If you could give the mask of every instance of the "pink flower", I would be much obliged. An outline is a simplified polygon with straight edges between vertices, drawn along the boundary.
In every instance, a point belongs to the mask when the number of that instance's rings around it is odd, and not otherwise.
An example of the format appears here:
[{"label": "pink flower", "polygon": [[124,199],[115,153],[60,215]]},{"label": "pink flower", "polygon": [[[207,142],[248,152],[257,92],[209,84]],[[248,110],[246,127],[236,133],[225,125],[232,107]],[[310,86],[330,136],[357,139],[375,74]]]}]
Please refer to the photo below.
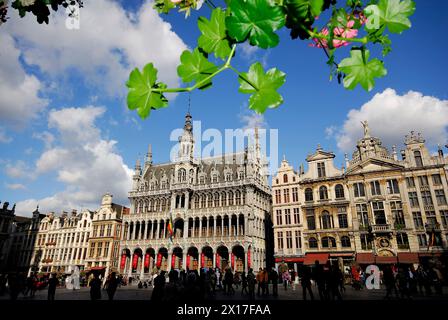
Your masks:
[{"label": "pink flower", "polygon": [[[357,29],[350,29],[354,26],[355,22],[354,20],[349,20],[345,28],[338,27],[334,28],[333,32],[334,36],[344,38],[350,39],[355,37],[359,34]],[[325,47],[323,48],[328,48],[328,43],[326,39],[313,38],[314,44],[310,44],[310,46],[320,48]],[[340,40],[334,39],[333,42],[333,47],[338,48],[349,45],[349,41],[344,40]],[[324,27],[319,34],[323,36],[328,36],[329,32],[328,28]]]},{"label": "pink flower", "polygon": [[184,0],[171,0],[171,2],[177,4],[183,1]]}]

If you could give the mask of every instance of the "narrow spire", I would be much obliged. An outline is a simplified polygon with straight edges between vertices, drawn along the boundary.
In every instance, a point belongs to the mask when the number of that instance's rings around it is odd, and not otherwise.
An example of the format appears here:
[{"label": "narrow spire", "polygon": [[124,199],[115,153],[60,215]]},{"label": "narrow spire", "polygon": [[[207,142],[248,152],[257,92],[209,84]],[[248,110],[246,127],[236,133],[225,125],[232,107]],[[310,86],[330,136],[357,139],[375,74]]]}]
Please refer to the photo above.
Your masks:
[{"label": "narrow spire", "polygon": [[146,157],[146,163],[151,164],[152,164],[152,146],[150,143],[148,146],[148,149]]}]

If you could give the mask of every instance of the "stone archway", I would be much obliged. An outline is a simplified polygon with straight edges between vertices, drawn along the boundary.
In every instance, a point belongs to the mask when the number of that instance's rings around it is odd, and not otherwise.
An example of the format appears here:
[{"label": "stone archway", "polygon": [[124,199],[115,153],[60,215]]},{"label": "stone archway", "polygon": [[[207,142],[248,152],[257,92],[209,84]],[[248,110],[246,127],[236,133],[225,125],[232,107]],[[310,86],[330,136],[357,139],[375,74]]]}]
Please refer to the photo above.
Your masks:
[{"label": "stone archway", "polygon": [[225,270],[229,265],[229,251],[227,247],[223,245],[222,245],[218,247],[216,251],[216,267],[220,269],[221,270]]},{"label": "stone archway", "polygon": [[131,251],[127,248],[126,248],[122,250],[122,253],[120,263],[120,272],[124,274],[128,272],[130,267],[131,257]]},{"label": "stone archway", "polygon": [[198,257],[199,259],[198,249],[195,247],[189,247],[187,251],[187,262],[186,260],[187,266],[187,270],[198,270],[199,268],[199,264]]},{"label": "stone archway", "polygon": [[167,248],[161,247],[158,251],[156,263],[156,267],[159,269],[163,271],[167,271],[168,269],[168,252]]},{"label": "stone archway", "polygon": [[175,247],[173,250],[172,254],[171,269],[179,270],[182,269],[183,257],[183,252],[182,248],[178,247]]},{"label": "stone archway", "polygon": [[201,267],[209,269],[209,268],[213,268],[213,249],[209,246],[205,246],[202,248],[201,257]]},{"label": "stone archway", "polygon": [[155,265],[155,251],[153,248],[149,248],[147,249],[146,250],[144,260],[144,273],[148,273],[151,272]]},{"label": "stone archway", "polygon": [[231,266],[233,270],[239,272],[243,272],[245,269],[245,252],[244,248],[240,245],[236,245],[232,248],[231,261]]},{"label": "stone archway", "polygon": [[133,253],[131,267],[132,273],[136,273],[140,272],[142,264],[142,260],[143,256],[142,249],[138,248],[136,248]]}]

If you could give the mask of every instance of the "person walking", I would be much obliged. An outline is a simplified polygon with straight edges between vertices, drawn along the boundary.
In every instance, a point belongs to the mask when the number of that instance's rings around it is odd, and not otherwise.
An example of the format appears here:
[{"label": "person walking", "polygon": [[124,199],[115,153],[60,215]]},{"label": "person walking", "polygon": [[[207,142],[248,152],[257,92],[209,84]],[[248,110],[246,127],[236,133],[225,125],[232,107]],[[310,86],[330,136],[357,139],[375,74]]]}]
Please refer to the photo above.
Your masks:
[{"label": "person walking", "polygon": [[409,286],[409,275],[403,267],[400,267],[397,274],[396,281],[397,281],[401,299],[405,298],[410,299]]},{"label": "person walking", "polygon": [[289,285],[290,280],[291,282],[290,273],[288,271],[284,271],[286,272],[283,272],[282,277],[284,288],[284,289],[286,292]]},{"label": "person walking", "polygon": [[278,286],[279,276],[275,268],[272,268],[270,275],[270,279],[272,283],[272,286],[273,296],[276,297],[278,296]]},{"label": "person walking", "polygon": [[262,277],[263,283],[262,287],[263,291],[263,295],[265,296],[268,296],[269,294],[269,274],[265,267],[264,269],[263,267],[263,279]]},{"label": "person walking", "polygon": [[325,276],[324,272],[323,267],[319,262],[317,259],[315,262],[314,274],[313,278],[317,285],[319,294],[320,300],[325,300],[326,296],[325,280]]},{"label": "person walking", "polygon": [[242,286],[241,295],[248,294],[248,282],[247,277],[245,271],[243,271],[241,276],[241,280]]},{"label": "person walking", "polygon": [[119,277],[118,279],[115,272],[112,272],[110,276],[109,275],[107,290],[106,288],[107,292],[109,301],[112,301],[113,299],[119,283]]},{"label": "person walking", "polygon": [[98,274],[94,274],[94,276],[92,280],[90,282],[90,296],[92,301],[100,300],[101,298],[101,291],[102,283],[100,279]]},{"label": "person walking", "polygon": [[249,291],[249,298],[250,300],[254,300],[255,298],[255,288],[256,278],[253,272],[253,268],[249,268],[247,279]]},{"label": "person walking", "polygon": [[329,286],[328,291],[331,291],[331,299],[333,300],[337,299],[338,300],[342,300],[342,298],[341,294],[339,290],[339,285],[341,281],[342,274],[340,271],[339,267],[336,265],[332,266],[331,267],[329,273]]},{"label": "person walking", "polygon": [[309,267],[303,266],[302,269],[302,273],[301,280],[303,299],[306,300],[307,300],[307,290],[309,294],[312,301],[313,299],[314,301],[314,296],[311,287],[311,273]]},{"label": "person walking", "polygon": [[297,290],[296,289],[296,282],[297,276],[295,270],[291,270],[290,275],[290,283],[293,291]]},{"label": "person walking", "polygon": [[259,271],[256,276],[256,280],[258,288],[257,296],[260,297],[262,292],[263,286],[264,276],[263,269],[261,268],[259,268]]},{"label": "person walking", "polygon": [[48,281],[48,300],[51,301],[55,300],[55,294],[58,283],[58,281],[56,273],[53,273]]},{"label": "person walking", "polygon": [[165,275],[165,271],[163,271],[154,279],[153,284],[154,282],[154,288],[152,293],[151,300],[156,301],[162,301],[164,296],[165,283],[166,283]]}]

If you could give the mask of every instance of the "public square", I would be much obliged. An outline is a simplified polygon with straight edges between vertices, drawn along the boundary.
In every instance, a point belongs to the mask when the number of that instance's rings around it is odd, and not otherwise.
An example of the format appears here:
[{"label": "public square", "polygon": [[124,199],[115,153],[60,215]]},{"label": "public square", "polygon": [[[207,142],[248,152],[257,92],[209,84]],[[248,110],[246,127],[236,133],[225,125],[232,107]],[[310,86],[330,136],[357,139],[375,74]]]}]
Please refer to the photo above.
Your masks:
[{"label": "public square", "polygon": [[[117,289],[114,300],[131,300],[135,301],[150,300],[153,288],[144,288],[140,289],[135,286],[123,286]],[[368,290],[364,288],[360,290],[356,290],[350,286],[346,286],[346,291],[342,294],[343,300],[384,300],[386,293],[385,287],[378,290]],[[279,285],[277,298],[272,296],[272,285],[270,285],[270,295],[266,297],[255,295],[255,301],[280,300],[303,300],[302,287],[298,286],[295,291],[290,288],[285,291],[283,286]],[[79,290],[68,290],[65,288],[57,288],[55,298],[57,300],[90,300],[90,292],[89,288],[84,287]],[[235,294],[230,296],[224,295],[222,291],[218,290],[212,300],[248,301],[248,295],[241,295],[241,287],[235,290]],[[411,297],[412,300],[448,300],[448,290],[445,286],[443,289],[443,295],[437,295],[433,293],[430,297],[419,295]],[[20,294],[18,300],[47,300],[47,289],[36,291],[35,297],[31,298]],[[316,300],[319,300],[317,287],[313,286],[313,293]],[[102,290],[102,300],[107,300],[107,294],[105,290]],[[9,299],[9,294],[0,296],[0,300],[5,300]],[[391,300],[400,300],[394,294]]]}]

